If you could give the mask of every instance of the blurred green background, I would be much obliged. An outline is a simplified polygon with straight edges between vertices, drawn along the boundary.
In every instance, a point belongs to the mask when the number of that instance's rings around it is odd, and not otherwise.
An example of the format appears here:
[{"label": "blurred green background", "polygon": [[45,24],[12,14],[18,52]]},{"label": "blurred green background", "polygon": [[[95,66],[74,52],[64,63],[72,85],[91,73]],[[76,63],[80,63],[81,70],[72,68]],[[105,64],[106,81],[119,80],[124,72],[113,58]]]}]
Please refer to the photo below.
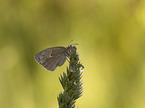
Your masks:
[{"label": "blurred green background", "polygon": [[57,68],[54,72],[47,71],[34,61],[34,54],[39,51],[49,47],[58,46],[67,46],[71,39],[75,40],[71,43],[78,43],[77,50],[80,56],[81,61],[85,67],[83,75],[83,87],[84,89],[83,96],[77,100],[76,106],[80,108],[145,108],[145,33],[145,0],[1,0],[0,3],[0,108],[58,108],[57,97],[62,90],[62,88],[59,82],[58,78],[61,73],[65,71],[68,64],[68,61],[61,67]]}]

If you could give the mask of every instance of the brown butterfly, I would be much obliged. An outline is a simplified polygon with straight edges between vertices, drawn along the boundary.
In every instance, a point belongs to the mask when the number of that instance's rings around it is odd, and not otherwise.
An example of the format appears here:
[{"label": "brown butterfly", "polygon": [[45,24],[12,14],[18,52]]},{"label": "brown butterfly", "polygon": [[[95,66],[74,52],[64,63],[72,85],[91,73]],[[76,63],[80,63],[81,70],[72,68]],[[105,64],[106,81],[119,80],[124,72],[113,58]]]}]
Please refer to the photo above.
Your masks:
[{"label": "brown butterfly", "polygon": [[48,48],[39,52],[34,55],[35,60],[45,68],[50,71],[54,71],[55,70],[57,66],[59,66],[63,65],[66,60],[67,56],[69,58],[71,53],[72,45],[71,45],[67,47],[65,47],[61,46]]}]

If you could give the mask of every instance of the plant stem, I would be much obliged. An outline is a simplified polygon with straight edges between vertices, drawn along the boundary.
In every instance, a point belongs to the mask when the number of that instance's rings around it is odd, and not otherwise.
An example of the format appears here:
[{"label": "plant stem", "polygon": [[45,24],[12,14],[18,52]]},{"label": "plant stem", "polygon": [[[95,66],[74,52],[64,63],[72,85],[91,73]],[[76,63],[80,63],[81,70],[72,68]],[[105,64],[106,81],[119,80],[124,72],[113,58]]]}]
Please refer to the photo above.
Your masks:
[{"label": "plant stem", "polygon": [[59,106],[59,108],[75,108],[75,103],[77,98],[81,97],[83,88],[82,89],[82,84],[81,80],[82,76],[82,71],[81,69],[85,67],[79,62],[79,56],[76,51],[76,46],[71,46],[73,50],[71,52],[69,65],[69,69],[67,66],[67,73],[64,73],[63,71],[63,75],[60,75],[59,80],[64,90],[65,91],[61,92],[57,98]]}]

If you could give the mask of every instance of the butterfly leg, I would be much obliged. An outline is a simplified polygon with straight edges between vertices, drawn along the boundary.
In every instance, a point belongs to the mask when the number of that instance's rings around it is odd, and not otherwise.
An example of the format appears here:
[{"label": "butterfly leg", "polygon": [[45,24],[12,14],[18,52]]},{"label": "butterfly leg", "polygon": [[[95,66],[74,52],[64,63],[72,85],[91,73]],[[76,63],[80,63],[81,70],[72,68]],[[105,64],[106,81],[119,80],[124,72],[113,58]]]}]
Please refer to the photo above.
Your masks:
[{"label": "butterfly leg", "polygon": [[71,61],[69,60],[67,56],[66,60],[69,62]]}]

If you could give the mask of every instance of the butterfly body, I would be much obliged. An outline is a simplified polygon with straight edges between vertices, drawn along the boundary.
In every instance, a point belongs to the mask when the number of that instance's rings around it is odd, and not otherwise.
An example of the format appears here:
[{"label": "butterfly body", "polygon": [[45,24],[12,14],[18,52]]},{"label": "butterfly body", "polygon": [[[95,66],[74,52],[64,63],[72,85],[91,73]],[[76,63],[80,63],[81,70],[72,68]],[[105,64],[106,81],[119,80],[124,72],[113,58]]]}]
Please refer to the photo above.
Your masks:
[{"label": "butterfly body", "polygon": [[57,66],[59,66],[63,65],[66,60],[67,59],[65,58],[70,56],[71,49],[70,51],[71,47],[71,46],[66,47],[60,46],[58,47],[54,47],[48,48],[39,52],[34,55],[35,60],[45,68],[48,70],[53,71],[55,70]]}]

